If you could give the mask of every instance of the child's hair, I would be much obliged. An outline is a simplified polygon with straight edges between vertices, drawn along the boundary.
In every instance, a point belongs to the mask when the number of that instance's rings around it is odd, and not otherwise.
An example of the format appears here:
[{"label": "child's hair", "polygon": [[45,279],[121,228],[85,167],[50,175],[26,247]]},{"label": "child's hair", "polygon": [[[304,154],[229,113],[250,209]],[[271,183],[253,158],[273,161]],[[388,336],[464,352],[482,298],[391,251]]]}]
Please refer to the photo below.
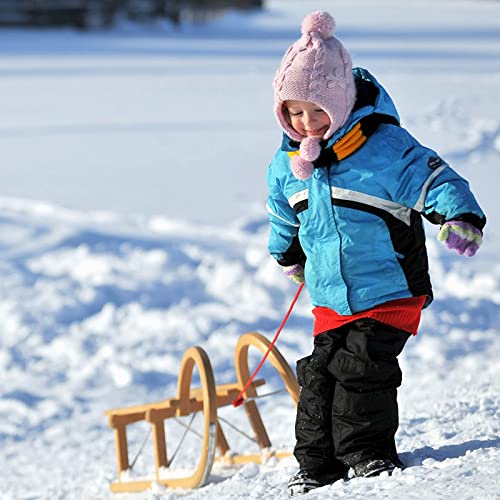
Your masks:
[{"label": "child's hair", "polygon": [[292,128],[290,115],[288,108],[288,107],[284,101],[281,105],[281,113],[282,113],[287,124]]},{"label": "child's hair", "polygon": [[352,69],[351,58],[339,40],[332,35],[335,29],[335,21],[331,15],[323,11],[317,11],[305,17],[302,23],[302,35],[287,51],[276,74],[274,82],[275,113],[282,128],[289,137],[299,142],[304,138],[291,127],[282,104],[287,100],[308,101],[320,106],[329,116],[331,124],[323,139],[327,139],[344,124],[353,107],[356,95]]}]

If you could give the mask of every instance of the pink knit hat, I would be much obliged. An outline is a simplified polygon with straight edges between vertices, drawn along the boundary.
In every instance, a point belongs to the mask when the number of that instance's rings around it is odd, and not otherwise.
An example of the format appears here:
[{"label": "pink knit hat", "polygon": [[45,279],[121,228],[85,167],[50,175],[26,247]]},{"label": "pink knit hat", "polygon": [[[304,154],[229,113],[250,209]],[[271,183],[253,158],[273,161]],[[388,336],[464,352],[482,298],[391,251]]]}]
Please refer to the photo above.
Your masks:
[{"label": "pink knit hat", "polygon": [[[309,178],[313,171],[312,161],[318,158],[320,151],[319,142],[323,139],[327,139],[345,123],[354,105],[356,95],[351,58],[342,44],[333,34],[336,25],[332,16],[324,11],[316,11],[305,17],[302,23],[302,36],[287,50],[274,79],[274,110],[281,127],[290,138],[301,143],[300,156],[292,157],[292,169],[296,177],[302,180]],[[283,103],[288,100],[294,100],[311,102],[319,106],[328,114],[331,123],[329,128],[322,138],[312,137],[305,138],[292,128],[285,115]]]}]

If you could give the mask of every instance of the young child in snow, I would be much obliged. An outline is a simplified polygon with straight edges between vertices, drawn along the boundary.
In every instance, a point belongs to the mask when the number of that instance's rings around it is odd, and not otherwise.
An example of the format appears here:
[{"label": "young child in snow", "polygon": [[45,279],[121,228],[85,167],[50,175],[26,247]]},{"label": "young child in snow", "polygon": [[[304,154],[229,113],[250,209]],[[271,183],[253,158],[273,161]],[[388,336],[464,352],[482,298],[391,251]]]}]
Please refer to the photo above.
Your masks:
[{"label": "young child in snow", "polygon": [[289,496],[301,494],[344,477],[350,467],[357,476],[370,477],[403,466],[396,451],[395,434],[398,427],[397,389],[402,377],[397,358],[411,334],[416,334],[422,309],[432,301],[422,217],[441,226],[438,239],[461,255],[473,256],[479,248],[486,219],[467,184],[436,152],[423,146],[401,126],[395,106],[386,91],[367,70],[352,67],[350,56],[334,34],[335,20],[326,12],[318,11],[307,16],[302,23],[302,35],[286,52],[274,80],[275,114],[284,133],[281,146],[269,168],[267,178],[270,193],[267,206],[271,224],[269,250],[289,278],[298,283],[306,282],[314,309],[314,348],[312,354],[298,361],[297,374],[301,390],[297,411],[295,456],[301,468],[288,482]]}]

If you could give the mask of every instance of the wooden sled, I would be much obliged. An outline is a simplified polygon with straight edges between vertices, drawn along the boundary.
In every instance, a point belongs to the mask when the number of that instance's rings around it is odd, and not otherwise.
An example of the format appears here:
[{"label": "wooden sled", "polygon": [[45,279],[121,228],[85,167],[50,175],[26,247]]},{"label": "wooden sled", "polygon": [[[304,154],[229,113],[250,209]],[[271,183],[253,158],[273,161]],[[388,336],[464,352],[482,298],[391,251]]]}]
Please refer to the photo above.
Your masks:
[{"label": "wooden sled", "polygon": [[[238,340],[235,351],[235,366],[237,382],[216,386],[211,364],[206,352],[200,347],[191,347],[185,353],[182,359],[178,382],[177,397],[154,403],[110,410],[105,412],[109,419],[109,425],[114,430],[118,473],[118,480],[111,484],[111,492],[134,492],[149,489],[153,483],[159,483],[170,488],[196,488],[205,484],[216,459],[229,464],[239,464],[249,462],[261,463],[266,458],[273,456],[279,458],[291,455],[290,451],[279,452],[271,451],[271,442],[254,398],[258,397],[256,387],[266,384],[264,380],[255,380],[246,391],[244,408],[257,442],[261,450],[260,454],[244,455],[233,454],[220,424],[217,413],[218,408],[231,404],[250,377],[248,361],[248,352],[251,345],[265,354],[270,344],[269,340],[259,333],[252,332],[242,335]],[[188,415],[203,412],[203,438],[200,458],[194,472],[186,477],[162,478],[160,473],[169,466],[164,420]],[[127,437],[127,426],[140,421],[146,421],[151,425],[152,429],[155,469],[155,480],[123,480],[123,473],[130,468]],[[278,372],[295,404],[298,400],[299,388],[295,375],[278,349],[274,345],[267,358]],[[190,388],[195,364],[198,370],[201,383],[201,388]],[[217,448],[220,456],[214,456]]]}]

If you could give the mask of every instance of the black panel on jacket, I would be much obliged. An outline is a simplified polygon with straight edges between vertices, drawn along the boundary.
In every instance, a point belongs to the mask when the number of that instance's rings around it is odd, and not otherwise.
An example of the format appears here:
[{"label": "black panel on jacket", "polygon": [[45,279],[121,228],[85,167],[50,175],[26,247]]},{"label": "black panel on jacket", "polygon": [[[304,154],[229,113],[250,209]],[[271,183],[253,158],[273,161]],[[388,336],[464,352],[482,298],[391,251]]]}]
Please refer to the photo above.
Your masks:
[{"label": "black panel on jacket", "polygon": [[333,197],[332,202],[335,205],[360,210],[376,215],[382,219],[387,225],[395,252],[402,256],[397,257],[408,284],[408,287],[413,296],[419,296],[424,295],[427,297],[424,307],[430,304],[433,298],[433,294],[429,274],[428,259],[425,244],[425,235],[421,216],[417,211],[411,210],[410,224],[409,226],[399,219],[393,216],[387,211],[365,204],[348,200],[340,200]]}]

